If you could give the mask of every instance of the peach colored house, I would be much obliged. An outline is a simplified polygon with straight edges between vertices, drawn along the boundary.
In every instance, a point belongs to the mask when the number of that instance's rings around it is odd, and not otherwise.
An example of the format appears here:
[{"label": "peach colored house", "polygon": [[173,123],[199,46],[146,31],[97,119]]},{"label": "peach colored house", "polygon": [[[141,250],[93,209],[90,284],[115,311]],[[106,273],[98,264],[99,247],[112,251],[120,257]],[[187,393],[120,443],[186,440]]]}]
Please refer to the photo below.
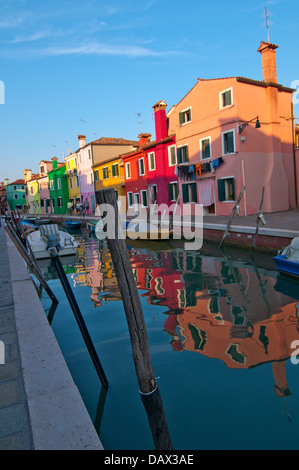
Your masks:
[{"label": "peach colored house", "polygon": [[242,186],[246,188],[240,204],[240,215],[255,214],[259,207],[263,186],[264,190],[263,212],[272,212],[288,210],[296,207],[295,162],[295,139],[292,96],[293,90],[277,83],[276,70],[276,50],[278,46],[262,41],[258,50],[261,54],[263,77],[263,81],[240,77],[232,77],[212,79],[199,79],[193,88],[168,113],[169,128],[167,132],[176,134],[177,157],[177,172],[182,203],[201,203],[204,207],[204,214],[230,215]]}]

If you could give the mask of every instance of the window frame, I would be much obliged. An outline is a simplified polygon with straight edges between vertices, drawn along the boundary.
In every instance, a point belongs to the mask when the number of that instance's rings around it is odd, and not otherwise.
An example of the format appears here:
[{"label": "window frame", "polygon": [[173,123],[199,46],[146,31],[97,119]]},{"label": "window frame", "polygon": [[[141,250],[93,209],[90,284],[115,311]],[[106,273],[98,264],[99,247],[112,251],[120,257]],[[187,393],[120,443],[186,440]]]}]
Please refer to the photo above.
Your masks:
[{"label": "window frame", "polygon": [[[140,197],[142,206],[146,208],[148,207],[148,196],[146,188],[145,190],[141,190],[140,192],[140,196],[142,197]],[[144,192],[146,196],[146,206],[143,202],[143,196]]]},{"label": "window frame", "polygon": [[[179,113],[179,124],[182,126],[187,124],[191,122],[192,122],[192,106],[190,106],[184,109],[180,112]],[[188,118],[188,114],[190,114],[190,118]]]},{"label": "window frame", "polygon": [[[133,206],[133,193],[132,191],[128,191],[127,194],[127,198],[128,208],[132,208]],[[130,198],[131,200],[131,205],[130,202]]]},{"label": "window frame", "polygon": [[[176,145],[172,145],[168,146],[168,159],[169,167],[176,166],[177,164],[177,152]],[[174,155],[175,159],[175,163],[172,163],[171,160],[172,156],[171,158],[171,151],[173,148],[175,153]]]},{"label": "window frame", "polygon": [[[144,157],[142,157],[138,159],[138,170],[139,176],[144,176],[145,174],[145,170]],[[142,161],[144,163],[142,163],[143,165],[143,173],[141,173],[140,162]]]},{"label": "window frame", "polygon": [[[178,147],[177,148],[177,165],[180,165],[185,163],[189,163],[189,151],[188,144],[184,144]],[[183,161],[179,162],[178,153],[179,150],[181,152],[183,148],[186,148],[187,150],[187,159]]]},{"label": "window frame", "polygon": [[[235,129],[230,129],[225,131],[224,130],[221,134],[222,150],[222,156],[224,156],[234,154],[236,153],[236,144],[235,133]],[[224,135],[231,133],[233,134],[233,150],[234,151],[225,153],[225,148]]]},{"label": "window frame", "polygon": [[[217,180],[218,196],[218,201],[220,202],[225,202],[223,203],[231,202],[229,203],[235,202],[235,177],[233,176],[226,176]],[[227,184],[230,179],[232,182],[232,197],[230,200],[228,197],[228,188]],[[221,192],[219,191],[223,191],[224,195],[224,198],[221,197]],[[222,184],[223,186],[222,190],[221,188]]]},{"label": "window frame", "polygon": [[[149,171],[154,171],[156,170],[155,153],[154,151],[148,153],[148,165]],[[153,167],[151,167],[151,156],[153,156]]]},{"label": "window frame", "polygon": [[[200,158],[202,161],[206,161],[212,159],[212,155],[211,140],[211,136],[206,136],[208,137],[201,138],[199,142],[200,146]],[[207,141],[208,139],[209,143],[209,147],[210,153],[209,157],[204,157],[203,154],[203,149],[202,147],[203,141]]]},{"label": "window frame", "polygon": [[106,166],[102,168],[103,181],[104,180],[110,179],[109,178],[109,170],[108,166]]},{"label": "window frame", "polygon": [[125,169],[126,179],[131,179],[131,165],[130,163],[132,162],[126,162],[125,165]]},{"label": "window frame", "polygon": [[[197,183],[195,182],[188,182],[186,183],[182,183],[182,192],[183,204],[196,204],[198,200],[197,187]],[[195,199],[194,201],[190,201],[190,194],[191,186],[194,187],[195,187]],[[184,201],[184,195],[185,193],[183,188],[188,186],[188,190],[187,188],[188,194],[188,201]]]},{"label": "window frame", "polygon": [[[168,189],[168,194],[170,197],[170,187],[172,188],[172,195],[172,199],[169,198],[169,201],[174,202],[177,200],[177,197],[179,193],[179,190],[178,181],[170,181],[168,185],[169,191]],[[173,189],[175,186],[176,188],[176,190]]]},{"label": "window frame", "polygon": [[[231,106],[233,106],[234,101],[233,100],[233,87],[230,87],[226,89],[219,92],[219,108],[221,109],[225,109]],[[231,96],[231,103],[226,105],[223,105],[223,96],[228,92],[230,92]]]},{"label": "window frame", "polygon": [[[115,178],[119,177],[119,167],[118,163],[115,163],[111,165],[111,167],[112,177]],[[116,169],[117,169],[117,172],[113,171]],[[113,174],[114,173],[116,174]]]}]

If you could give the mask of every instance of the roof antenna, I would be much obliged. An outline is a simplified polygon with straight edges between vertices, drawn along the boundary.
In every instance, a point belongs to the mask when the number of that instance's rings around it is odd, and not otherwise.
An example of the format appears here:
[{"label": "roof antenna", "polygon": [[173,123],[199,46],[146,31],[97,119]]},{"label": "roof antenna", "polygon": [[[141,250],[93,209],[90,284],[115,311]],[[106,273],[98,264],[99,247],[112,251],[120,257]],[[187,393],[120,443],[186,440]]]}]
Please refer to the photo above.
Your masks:
[{"label": "roof antenna", "polygon": [[268,43],[270,43],[269,36],[269,18],[268,14],[267,7],[265,7],[265,15],[266,23],[267,31]]},{"label": "roof antenna", "polygon": [[141,115],[141,113],[133,113],[135,114],[139,117],[139,121],[138,121],[140,128],[140,134],[141,132],[141,126],[142,122],[140,121]]}]

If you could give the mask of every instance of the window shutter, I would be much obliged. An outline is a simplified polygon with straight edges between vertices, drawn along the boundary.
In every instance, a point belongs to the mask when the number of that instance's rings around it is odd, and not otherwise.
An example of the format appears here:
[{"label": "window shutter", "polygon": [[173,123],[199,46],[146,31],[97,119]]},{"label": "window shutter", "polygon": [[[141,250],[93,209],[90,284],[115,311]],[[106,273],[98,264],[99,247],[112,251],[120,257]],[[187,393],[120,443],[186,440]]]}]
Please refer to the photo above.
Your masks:
[{"label": "window shutter", "polygon": [[225,181],[221,179],[219,179],[218,182],[218,197],[219,201],[224,201],[225,199],[225,187],[224,185]]},{"label": "window shutter", "polygon": [[180,164],[182,163],[182,148],[178,148],[177,151],[177,163]]},{"label": "window shutter", "polygon": [[181,126],[185,121],[185,114],[181,112],[180,114],[179,112],[179,122]]},{"label": "window shutter", "polygon": [[169,201],[172,201],[173,197],[172,185],[170,182],[168,185],[168,193]]},{"label": "window shutter", "polygon": [[232,200],[235,201],[235,191],[234,178],[233,178],[229,181],[231,181],[232,189]]},{"label": "window shutter", "polygon": [[234,143],[233,132],[229,132],[227,135],[228,151],[228,153],[233,153],[234,151]]},{"label": "window shutter", "polygon": [[197,189],[196,185],[197,187],[196,183],[192,183],[191,190],[192,190],[193,198],[192,197],[193,202],[197,203]]},{"label": "window shutter", "polygon": [[188,162],[189,161],[188,148],[187,144],[185,147],[185,158],[186,156],[185,161]]},{"label": "window shutter", "polygon": [[187,203],[188,201],[188,186],[187,184],[183,184],[182,187],[183,203]]}]

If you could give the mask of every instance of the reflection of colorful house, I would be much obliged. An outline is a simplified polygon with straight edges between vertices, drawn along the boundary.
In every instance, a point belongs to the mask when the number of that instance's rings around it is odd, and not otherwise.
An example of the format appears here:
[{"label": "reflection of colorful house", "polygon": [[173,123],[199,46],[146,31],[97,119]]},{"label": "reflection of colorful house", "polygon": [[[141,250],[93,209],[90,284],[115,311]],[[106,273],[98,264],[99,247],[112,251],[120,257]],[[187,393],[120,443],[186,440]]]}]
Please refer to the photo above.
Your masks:
[{"label": "reflection of colorful house", "polygon": [[292,90],[277,83],[276,70],[276,45],[262,42],[258,50],[261,54],[263,74],[263,81],[239,77],[234,77],[215,79],[199,79],[193,88],[168,112],[169,132],[176,134],[177,156],[177,168],[182,203],[202,203],[206,214],[229,215],[243,185],[247,188],[240,204],[241,215],[255,214],[259,207],[263,187],[265,188],[263,208],[263,212],[271,212],[288,210],[296,207],[295,194],[295,186],[293,115]]},{"label": "reflection of colorful house", "polygon": [[73,153],[64,158],[66,166],[66,173],[68,181],[69,198],[72,200],[74,208],[76,202],[81,202],[80,187],[79,181],[78,158],[77,153]]},{"label": "reflection of colorful house", "polygon": [[58,162],[55,156],[52,160],[52,170],[48,171],[49,184],[51,211],[56,214],[65,214],[67,211],[67,202],[69,201],[68,182],[66,172],[66,168],[65,163]]}]

